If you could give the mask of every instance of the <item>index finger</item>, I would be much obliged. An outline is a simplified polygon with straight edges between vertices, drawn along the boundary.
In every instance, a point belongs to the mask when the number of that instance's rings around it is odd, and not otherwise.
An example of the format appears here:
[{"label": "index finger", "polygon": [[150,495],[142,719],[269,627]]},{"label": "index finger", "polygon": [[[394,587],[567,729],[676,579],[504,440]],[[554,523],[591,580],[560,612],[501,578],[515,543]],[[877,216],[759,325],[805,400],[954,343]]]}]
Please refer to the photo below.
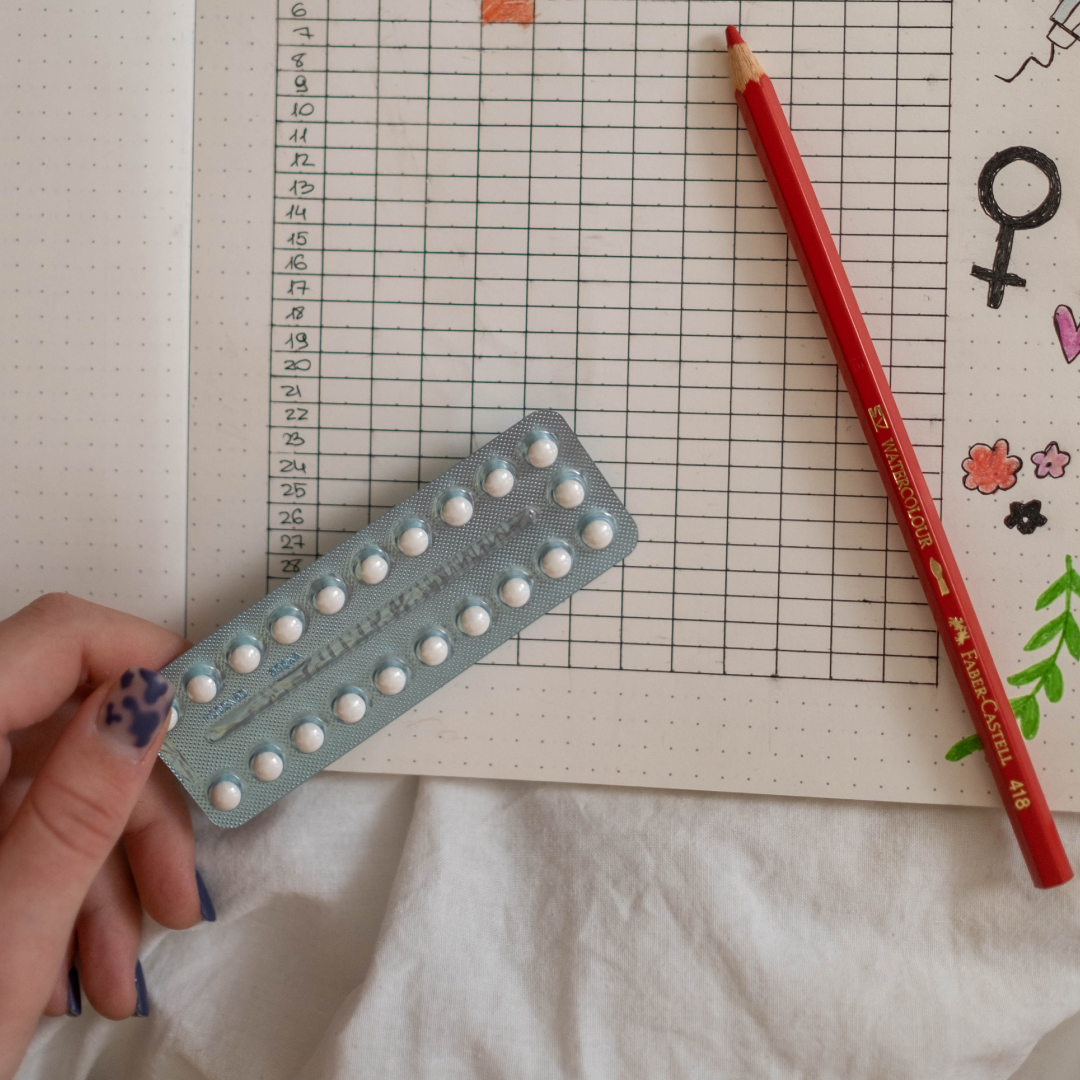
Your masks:
[{"label": "index finger", "polygon": [[51,715],[82,686],[92,687],[113,678],[131,666],[139,665],[158,670],[187,647],[185,640],[170,631],[146,621],[67,594],[45,594],[0,624],[0,735],[37,723]]}]

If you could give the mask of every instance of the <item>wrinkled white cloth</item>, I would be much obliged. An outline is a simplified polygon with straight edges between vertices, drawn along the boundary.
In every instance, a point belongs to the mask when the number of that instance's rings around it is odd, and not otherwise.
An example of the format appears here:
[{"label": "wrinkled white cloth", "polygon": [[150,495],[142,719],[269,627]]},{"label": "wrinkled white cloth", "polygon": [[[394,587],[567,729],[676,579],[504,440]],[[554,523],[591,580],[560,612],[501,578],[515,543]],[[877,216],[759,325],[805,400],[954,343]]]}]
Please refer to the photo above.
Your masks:
[{"label": "wrinkled white cloth", "polygon": [[[321,775],[239,830],[218,831],[197,814],[198,861],[218,910],[218,921],[178,934],[148,924],[142,954],[153,1009],[149,1019],[110,1023],[94,1015],[44,1021],[18,1079],[260,1080],[641,1078],[1006,1080],[1041,1036],[1080,1009],[1080,890],[1074,885],[1042,893],[1031,886],[1003,812],[504,782],[340,775]],[[1058,815],[1067,849],[1080,852],[1080,815]]]}]

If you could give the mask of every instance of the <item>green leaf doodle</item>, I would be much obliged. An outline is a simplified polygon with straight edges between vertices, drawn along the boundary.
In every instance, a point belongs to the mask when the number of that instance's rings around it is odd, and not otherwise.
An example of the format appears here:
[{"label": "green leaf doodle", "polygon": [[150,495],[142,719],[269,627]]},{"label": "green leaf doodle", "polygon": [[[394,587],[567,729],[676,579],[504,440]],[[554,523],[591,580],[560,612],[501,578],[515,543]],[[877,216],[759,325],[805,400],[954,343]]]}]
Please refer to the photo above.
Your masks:
[{"label": "green leaf doodle", "polygon": [[946,754],[946,759],[950,761],[959,761],[964,757],[976,751],[981,749],[981,741],[979,735],[975,734],[958,741]]},{"label": "green leaf doodle", "polygon": [[1032,637],[1024,647],[1024,651],[1032,651],[1043,647],[1060,634],[1065,622],[1065,613],[1063,613],[1039,629]]},{"label": "green leaf doodle", "polygon": [[1015,674],[1008,677],[1006,681],[1011,685],[1016,686],[1024,685],[1035,681],[1041,679],[1048,667],[1047,661],[1044,660]]},{"label": "green leaf doodle", "polygon": [[[1067,555],[1065,573],[1046,588],[1036,600],[1035,610],[1043,610],[1064,596],[1064,610],[1036,631],[1024,647],[1024,651],[1035,651],[1055,642],[1053,653],[1034,664],[1008,677],[1006,681],[1013,687],[1032,686],[1026,694],[1009,700],[1024,739],[1031,740],[1038,733],[1040,722],[1040,706],[1037,696],[1041,690],[1049,703],[1060,702],[1064,691],[1064,678],[1057,661],[1064,647],[1075,660],[1080,660],[1080,627],[1071,610],[1073,597],[1080,597],[1080,575],[1074,570],[1072,557]],[[980,737],[974,734],[957,742],[945,755],[948,761],[957,761],[982,748]]]},{"label": "green leaf doodle", "polygon": [[1025,739],[1030,740],[1034,737],[1038,730],[1040,719],[1040,711],[1037,699],[1034,695],[1028,695],[1009,700],[1019,725],[1021,732]]},{"label": "green leaf doodle", "polygon": [[1074,660],[1080,658],[1080,627],[1070,613],[1065,626],[1065,642],[1068,649]]},{"label": "green leaf doodle", "polygon": [[1039,597],[1036,603],[1036,611],[1041,610],[1047,607],[1063,593],[1068,587],[1067,581],[1065,575],[1050,585]]},{"label": "green leaf doodle", "polygon": [[1044,679],[1043,686],[1044,691],[1049,702],[1054,703],[1059,702],[1063,694],[1063,677],[1060,669],[1055,663],[1048,670]]}]

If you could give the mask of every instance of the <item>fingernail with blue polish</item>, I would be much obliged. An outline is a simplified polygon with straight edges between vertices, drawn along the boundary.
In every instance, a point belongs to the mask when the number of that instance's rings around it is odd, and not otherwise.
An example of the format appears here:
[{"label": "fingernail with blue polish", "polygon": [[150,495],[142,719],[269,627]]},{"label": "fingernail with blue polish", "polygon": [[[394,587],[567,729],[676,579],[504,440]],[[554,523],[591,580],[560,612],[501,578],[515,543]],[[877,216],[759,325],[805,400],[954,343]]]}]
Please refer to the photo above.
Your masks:
[{"label": "fingernail with blue polish", "polygon": [[73,965],[69,970],[68,974],[67,997],[67,1015],[74,1017],[82,1016],[82,1005],[80,985],[77,969]]},{"label": "fingernail with blue polish", "polygon": [[135,983],[137,998],[136,1003],[136,1007],[134,1015],[138,1017],[147,1017],[149,1014],[149,1004],[146,985],[141,962],[137,960],[135,967]]},{"label": "fingernail with blue polish", "polygon": [[208,922],[212,922],[216,921],[216,910],[199,871],[196,868],[195,876],[199,898],[200,910],[202,920]]},{"label": "fingernail with blue polish", "polygon": [[145,668],[131,668],[121,676],[116,687],[99,714],[97,725],[104,742],[118,753],[136,762],[145,757],[160,726],[167,721],[174,696],[174,688],[160,674]]}]

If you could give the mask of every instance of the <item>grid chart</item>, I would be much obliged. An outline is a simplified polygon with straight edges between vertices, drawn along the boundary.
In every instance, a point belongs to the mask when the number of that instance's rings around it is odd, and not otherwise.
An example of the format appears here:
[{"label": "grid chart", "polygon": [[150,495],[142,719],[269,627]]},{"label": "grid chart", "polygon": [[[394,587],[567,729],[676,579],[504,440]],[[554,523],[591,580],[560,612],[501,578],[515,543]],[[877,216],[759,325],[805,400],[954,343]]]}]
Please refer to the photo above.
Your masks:
[{"label": "grid chart", "polygon": [[496,663],[929,683],[937,680],[937,642],[932,621],[749,139],[738,126],[721,35],[726,22],[738,23],[778,87],[936,499],[941,495],[951,31],[950,0],[538,0],[533,25],[482,24],[475,0],[279,0],[267,584],[273,587],[534,408],[561,409],[639,523],[642,541],[630,559],[488,658]]}]

